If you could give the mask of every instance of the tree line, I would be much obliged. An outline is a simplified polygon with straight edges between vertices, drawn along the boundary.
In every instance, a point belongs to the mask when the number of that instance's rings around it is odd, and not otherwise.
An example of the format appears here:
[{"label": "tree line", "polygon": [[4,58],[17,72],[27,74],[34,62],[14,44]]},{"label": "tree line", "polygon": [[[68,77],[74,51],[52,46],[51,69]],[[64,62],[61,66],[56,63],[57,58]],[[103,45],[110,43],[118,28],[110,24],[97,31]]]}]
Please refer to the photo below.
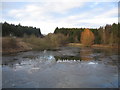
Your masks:
[{"label": "tree line", "polygon": [[[94,44],[108,44],[113,45],[118,44],[119,40],[120,36],[119,38],[120,32],[119,33],[118,28],[120,28],[120,23],[116,24],[116,23],[111,24],[113,25],[108,24],[107,23],[105,27],[99,27],[98,29],[96,28],[97,29],[89,28],[89,29],[94,35]],[[59,28],[57,27],[54,32],[55,34],[60,33],[61,33],[67,36],[68,38],[68,42],[73,43],[75,43],[80,42],[81,44],[81,39],[80,41],[81,37],[82,32],[86,29],[84,28]]]},{"label": "tree line", "polygon": [[38,37],[41,37],[42,35],[40,29],[41,28],[38,28],[30,26],[29,27],[27,26],[21,26],[19,23],[18,25],[10,24],[6,22],[2,23],[0,23],[0,24],[2,27],[2,34],[3,38],[5,36],[10,36],[23,37],[25,35],[29,35],[27,36],[32,35],[34,35]]},{"label": "tree line", "polygon": [[[108,44],[113,45],[118,44],[120,36],[119,37],[120,33],[118,29],[119,28],[120,30],[120,23],[117,24],[115,23],[112,24],[106,24],[106,26],[97,28],[87,28],[93,33],[94,37],[94,42],[92,43],[97,44]],[[29,35],[34,35],[38,37],[43,37],[43,35],[41,33],[40,28],[33,27],[29,26],[30,27],[26,26],[21,26],[19,23],[18,25],[10,24],[6,22],[2,23],[0,23],[2,27],[2,34],[3,38],[5,36],[11,36],[22,37],[26,35],[31,36]],[[54,30],[54,34],[59,34],[59,33],[64,35],[68,38],[67,41],[69,43],[81,43],[81,38],[82,32],[86,29],[84,28],[58,28],[58,27]]]}]

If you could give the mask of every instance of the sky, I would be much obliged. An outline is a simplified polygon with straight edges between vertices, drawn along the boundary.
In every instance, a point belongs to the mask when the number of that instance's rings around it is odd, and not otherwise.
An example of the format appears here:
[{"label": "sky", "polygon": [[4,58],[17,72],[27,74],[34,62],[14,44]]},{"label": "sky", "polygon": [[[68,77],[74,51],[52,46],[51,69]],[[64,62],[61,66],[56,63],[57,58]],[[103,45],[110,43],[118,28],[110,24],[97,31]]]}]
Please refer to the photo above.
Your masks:
[{"label": "sky", "polygon": [[99,28],[100,26],[104,26],[107,24],[119,23],[118,22],[118,2],[91,2],[85,1],[87,2],[81,2],[79,1],[75,2],[75,0],[69,1],[69,0],[65,2],[62,0],[58,1],[44,2],[29,2],[11,2],[5,1],[7,2],[2,2],[2,22],[8,21],[7,22],[9,23],[16,24],[16,25],[20,23],[21,25],[26,26],[31,26],[35,27],[40,28],[42,34],[44,34],[53,33],[56,27],[60,28],[64,27],[65,28],[82,28],[80,27],[87,28]]}]

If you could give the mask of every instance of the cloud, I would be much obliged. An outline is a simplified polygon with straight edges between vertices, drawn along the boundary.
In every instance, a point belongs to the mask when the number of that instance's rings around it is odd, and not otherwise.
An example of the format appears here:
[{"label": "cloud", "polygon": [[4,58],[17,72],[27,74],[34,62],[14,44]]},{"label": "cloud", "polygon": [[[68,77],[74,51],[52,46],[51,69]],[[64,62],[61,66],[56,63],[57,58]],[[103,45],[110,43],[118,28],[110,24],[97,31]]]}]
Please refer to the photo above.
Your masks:
[{"label": "cloud", "polygon": [[[97,7],[99,3],[93,3],[93,5],[89,4],[87,4],[84,2],[73,2],[73,0],[70,2],[65,2],[62,0],[58,2],[49,2],[29,3],[24,5],[19,8],[10,9],[7,13],[7,16],[10,16],[8,17],[13,19],[11,20],[7,19],[7,22],[16,24],[21,23],[22,25],[31,26],[39,27],[44,35],[50,32],[53,32],[56,27],[99,27],[100,25],[111,24],[115,22],[117,22],[117,7],[111,9],[111,7],[109,10],[105,10],[106,6],[103,7],[105,8],[99,7]],[[91,7],[92,9],[88,8],[90,7],[85,5],[89,5],[93,6]],[[74,10],[77,9],[76,11]],[[4,20],[6,20],[5,18]]]},{"label": "cloud", "polygon": [[118,8],[114,8],[112,9],[111,9],[108,11],[104,13],[100,13],[102,14],[95,17],[98,18],[102,18],[105,17],[103,18],[107,17],[105,18],[109,17],[114,16],[118,17]]},{"label": "cloud", "polygon": [[[26,5],[26,6],[19,9],[14,9],[10,10],[8,14],[10,14],[8,15],[12,17],[10,18],[14,17],[15,21],[17,18],[21,24],[26,25],[33,25],[41,28],[42,32],[44,33],[48,33],[49,31],[49,29],[52,33],[57,26],[58,26],[62,27],[60,26],[65,26],[65,25],[67,26],[68,24],[64,24],[67,22],[63,21],[62,21],[58,18],[53,16],[51,13],[64,14],[66,14],[70,9],[78,7],[82,7],[84,3],[66,3],[60,2],[62,3],[46,3],[32,4]],[[59,22],[58,24],[58,21],[56,25],[56,20],[60,21]]]},{"label": "cloud", "polygon": [[50,2],[48,3],[49,2],[45,3],[33,4],[28,5],[23,8],[19,9],[15,9],[9,12],[12,14],[16,14],[15,15],[19,13],[24,13],[22,14],[26,13],[30,13],[29,14],[34,12],[38,14],[43,14],[47,13],[45,14],[52,12],[61,13],[65,13],[69,10],[73,8],[80,7],[82,7],[84,3],[78,2],[80,3],[76,2],[71,2],[73,3],[65,2]]},{"label": "cloud", "polygon": [[[81,2],[96,2],[96,0],[1,0],[1,2],[62,2],[60,1],[65,2],[74,2],[72,1]],[[119,2],[119,0],[97,0],[97,2]]]}]

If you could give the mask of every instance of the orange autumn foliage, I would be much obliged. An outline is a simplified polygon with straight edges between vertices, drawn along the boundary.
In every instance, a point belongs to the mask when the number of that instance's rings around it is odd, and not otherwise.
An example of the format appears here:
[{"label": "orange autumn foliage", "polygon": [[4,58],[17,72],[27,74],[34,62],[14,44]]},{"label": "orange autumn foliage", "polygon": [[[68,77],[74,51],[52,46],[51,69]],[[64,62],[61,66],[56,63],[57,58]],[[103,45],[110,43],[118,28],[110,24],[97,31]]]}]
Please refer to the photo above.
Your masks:
[{"label": "orange autumn foliage", "polygon": [[85,29],[81,34],[81,43],[85,46],[91,46],[94,42],[95,37],[93,33],[93,32],[88,29]]}]

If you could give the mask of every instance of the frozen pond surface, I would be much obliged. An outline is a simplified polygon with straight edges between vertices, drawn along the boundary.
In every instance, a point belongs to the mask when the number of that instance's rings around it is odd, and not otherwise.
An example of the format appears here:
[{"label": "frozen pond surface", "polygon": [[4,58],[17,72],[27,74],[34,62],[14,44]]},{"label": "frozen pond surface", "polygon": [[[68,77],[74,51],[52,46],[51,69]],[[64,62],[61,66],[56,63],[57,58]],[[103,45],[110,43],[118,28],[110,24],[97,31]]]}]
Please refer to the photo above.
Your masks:
[{"label": "frozen pond surface", "polygon": [[61,47],[60,50],[56,51],[45,51],[47,50],[41,51],[35,51],[23,52],[7,56],[3,56],[2,59],[3,63],[2,67],[3,73],[3,81],[2,79],[3,88],[117,88],[118,86],[118,66],[117,68],[118,62],[118,55],[117,50],[111,49],[108,50],[96,48],[97,49],[87,48],[67,47]]}]

